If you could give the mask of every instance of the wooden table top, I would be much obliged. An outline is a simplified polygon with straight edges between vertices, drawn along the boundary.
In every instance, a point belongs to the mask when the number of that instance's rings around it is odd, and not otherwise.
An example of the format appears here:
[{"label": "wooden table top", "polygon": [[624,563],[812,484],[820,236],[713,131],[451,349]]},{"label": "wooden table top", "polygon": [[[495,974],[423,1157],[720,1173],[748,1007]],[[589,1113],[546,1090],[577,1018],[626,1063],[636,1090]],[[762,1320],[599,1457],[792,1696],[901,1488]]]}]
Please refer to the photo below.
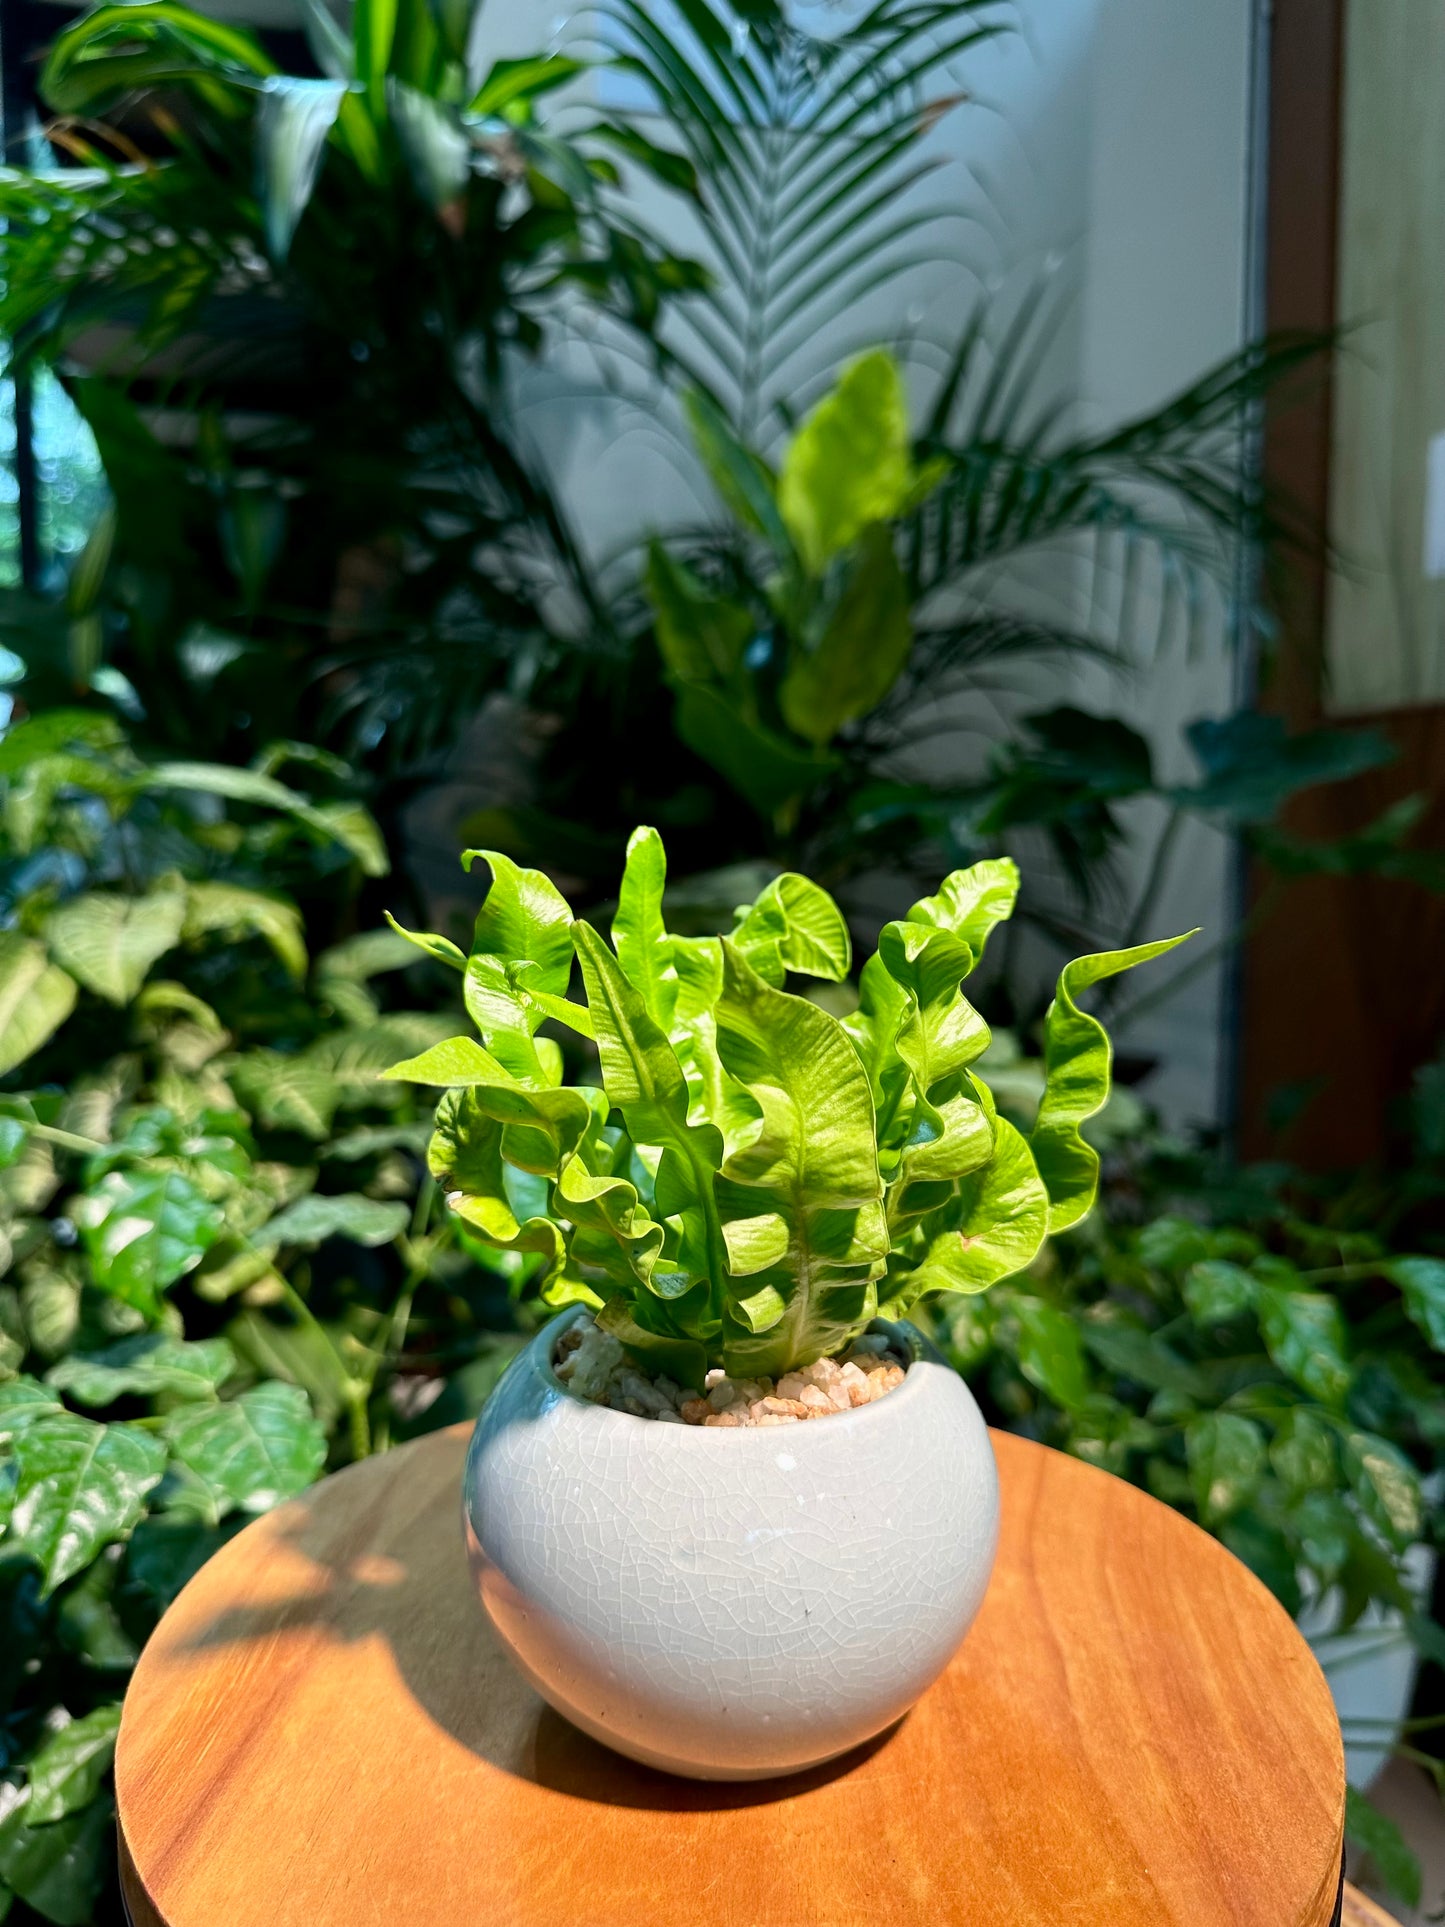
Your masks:
[{"label": "wooden table top", "polygon": [[458,1427],[344,1471],[239,1534],[187,1586],[145,1649],[125,1705],[116,1766],[124,1881],[136,1927],[761,1927],[1233,1927],[1330,1927],[1338,1901],[1344,1800],[1342,1744],[1326,1682],[1288,1616],[1239,1562],[1177,1514],[1110,1475],[1023,1441],[995,1434],[1004,1505],[1000,1557],[982,1613],[944,1677],[891,1734],[836,1763],[782,1781],[721,1785],[678,1780],[627,1761],[574,1731],[522,1682],[498,1648],[470,1584],[458,1518],[465,1429]]}]

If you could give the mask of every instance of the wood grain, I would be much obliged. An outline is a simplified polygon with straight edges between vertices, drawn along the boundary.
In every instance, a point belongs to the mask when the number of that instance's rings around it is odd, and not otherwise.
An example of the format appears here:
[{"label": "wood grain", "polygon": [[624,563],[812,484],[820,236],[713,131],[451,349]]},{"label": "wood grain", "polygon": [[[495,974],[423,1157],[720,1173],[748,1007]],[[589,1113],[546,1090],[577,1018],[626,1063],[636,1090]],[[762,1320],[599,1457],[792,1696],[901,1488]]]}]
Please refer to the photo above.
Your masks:
[{"label": "wood grain", "polygon": [[465,1430],[458,1428],[343,1472],[234,1539],[188,1586],[146,1647],[126,1702],[116,1766],[128,1898],[138,1927],[615,1927],[753,1927],[768,1919],[840,1927],[1328,1927],[1338,1894],[1345,1789],[1340,1738],[1324,1678],[1286,1614],[1240,1564],[1176,1514],[1109,1475],[1011,1437],[995,1436],[1004,1496],[1001,1554],[984,1611],[944,1678],[891,1734],[836,1764],[785,1781],[719,1786],[673,1779],[626,1762],[570,1729],[511,1672],[470,1589],[457,1516]]}]

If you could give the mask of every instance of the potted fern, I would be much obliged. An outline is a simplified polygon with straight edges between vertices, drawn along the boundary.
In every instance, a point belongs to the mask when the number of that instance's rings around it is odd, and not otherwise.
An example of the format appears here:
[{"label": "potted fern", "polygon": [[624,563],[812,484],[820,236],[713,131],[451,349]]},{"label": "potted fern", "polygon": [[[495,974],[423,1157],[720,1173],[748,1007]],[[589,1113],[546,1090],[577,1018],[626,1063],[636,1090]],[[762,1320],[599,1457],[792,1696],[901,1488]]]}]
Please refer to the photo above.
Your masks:
[{"label": "potted fern", "polygon": [[[696,1777],[742,1779],[785,1773],[833,1757],[888,1727],[942,1671],[980,1606],[995,1553],[998,1491],[987,1431],[967,1388],[906,1320],[924,1293],[977,1292],[1029,1265],[1049,1233],[1081,1220],[1096,1197],[1099,1159],[1079,1131],[1109,1092],[1110,1044],[1076,999],[1090,985],[1163,953],[1179,938],[1080,959],[1065,967],[1046,1025],[1047,1088],[1028,1139],[1000,1115],[976,1067],[990,1032],[961,989],[1017,898],[1018,872],[1006,859],[959,871],[882,932],[847,1018],[787,988],[789,977],[842,983],[852,966],[848,929],[832,898],[802,875],[779,875],[720,938],[670,935],[663,922],[664,846],[654,829],[633,834],[609,942],[571,909],[545,876],[483,851],[492,879],[469,955],[434,935],[414,940],[458,969],[480,1040],[458,1036],[392,1068],[389,1076],[445,1086],[428,1159],[452,1209],[474,1233],[533,1272],[554,1317],[512,1364],[479,1419],[465,1469],[464,1525],[484,1607],[516,1663],[555,1708],[598,1739],[647,1763]],[[600,1084],[564,1084],[562,1048],[542,1027],[562,1026],[596,1047]],[[585,1002],[568,997],[576,964]]]}]

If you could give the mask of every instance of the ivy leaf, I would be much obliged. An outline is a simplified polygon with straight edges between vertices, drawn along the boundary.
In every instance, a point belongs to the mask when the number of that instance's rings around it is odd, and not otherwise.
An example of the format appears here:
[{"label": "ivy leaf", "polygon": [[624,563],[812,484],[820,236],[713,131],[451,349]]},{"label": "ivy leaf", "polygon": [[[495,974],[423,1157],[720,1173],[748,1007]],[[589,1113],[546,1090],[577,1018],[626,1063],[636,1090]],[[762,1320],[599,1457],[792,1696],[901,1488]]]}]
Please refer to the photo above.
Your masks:
[{"label": "ivy leaf", "polygon": [[70,1722],[46,1740],[28,1763],[29,1799],[25,1815],[26,1825],[50,1824],[87,1805],[95,1797],[113,1758],[121,1713],[120,1702],[103,1705]]},{"label": "ivy leaf", "polygon": [[1191,1265],[1183,1280],[1182,1295],[1190,1314],[1198,1323],[1207,1326],[1229,1322],[1254,1307],[1258,1291],[1257,1280],[1246,1268],[1224,1260],[1205,1260]]},{"label": "ivy leaf", "polygon": [[1112,1047],[1101,1023],[1076,1005],[1077,994],[1103,980],[1163,955],[1188,939],[1182,936],[1125,949],[1082,957],[1065,966],[1045,1021],[1045,1088],[1029,1143],[1050,1198],[1050,1232],[1057,1232],[1080,1222],[1092,1209],[1097,1192],[1100,1156],[1081,1134],[1080,1125],[1101,1110],[1109,1095]]},{"label": "ivy leaf", "polygon": [[119,1007],[134,1001],[152,964],[180,941],[185,911],[185,895],[177,889],[158,889],[141,898],[99,891],[84,893],[60,905],[48,918],[45,935],[53,958],[85,987]]},{"label": "ivy leaf", "polygon": [[1396,1824],[1353,1786],[1346,1786],[1345,1830],[1347,1839],[1358,1851],[1369,1855],[1388,1888],[1403,1904],[1412,1909],[1420,1905],[1422,1890],[1421,1864]]},{"label": "ivy leaf", "polygon": [[1389,1261],[1381,1266],[1382,1273],[1398,1286],[1402,1293],[1407,1314],[1437,1352],[1445,1353],[1445,1260],[1422,1257],[1406,1257]]},{"label": "ivy leaf", "polygon": [[901,512],[912,484],[907,407],[901,374],[893,357],[881,348],[859,357],[846,368],[833,390],[816,405],[791,440],[782,463],[777,488],[778,509],[806,566],[815,575],[870,524],[888,520]]},{"label": "ivy leaf", "polygon": [[1345,1470],[1352,1490],[1367,1518],[1394,1544],[1405,1547],[1419,1538],[1423,1528],[1423,1507],[1418,1473],[1403,1453],[1390,1442],[1370,1432],[1348,1428],[1342,1431]]},{"label": "ivy leaf", "polygon": [[1258,1291],[1259,1324],[1271,1359],[1284,1374],[1321,1404],[1340,1407],[1351,1383],[1351,1369],[1345,1356],[1346,1336],[1344,1316],[1337,1302],[1326,1294],[1289,1290],[1267,1284]]},{"label": "ivy leaf", "polygon": [[28,1824],[28,1798],[13,1808],[0,1825],[0,1881],[45,1919],[62,1927],[84,1927],[92,1920],[97,1900],[114,1871],[114,1805],[108,1794],[55,1822],[32,1826]]},{"label": "ivy leaf", "polygon": [[1191,1483],[1201,1522],[1214,1527],[1246,1506],[1258,1488],[1265,1466],[1265,1443],[1263,1433],[1253,1421],[1232,1413],[1212,1412],[1192,1420],[1185,1429],[1185,1448]]},{"label": "ivy leaf", "polygon": [[187,1405],[167,1416],[164,1434],[175,1457],[210,1493],[218,1516],[234,1507],[257,1514],[306,1489],[320,1473],[325,1461],[325,1438],[303,1391],[292,1385],[271,1381],[260,1384],[233,1401],[210,1406]]},{"label": "ivy leaf", "polygon": [[1080,1408],[1088,1394],[1088,1378],[1081,1334],[1077,1323],[1064,1312],[1034,1297],[1018,1296],[1011,1306],[1019,1322],[1018,1363],[1024,1376],[1066,1411]]},{"label": "ivy leaf", "polygon": [[103,1545],[128,1533],[143,1513],[146,1495],[158,1484],[165,1470],[165,1447],[149,1433],[131,1424],[104,1425],[60,1410],[26,1427],[11,1440],[18,1471],[8,1542],[34,1557],[41,1570],[43,1591],[48,1594],[90,1562]]},{"label": "ivy leaf", "polygon": [[126,1395],[214,1399],[222,1383],[236,1371],[236,1356],[223,1337],[188,1343],[150,1332],[124,1339],[100,1352],[74,1354],[63,1359],[46,1374],[46,1384],[87,1406],[102,1407]]},{"label": "ivy leaf", "polygon": [[50,1388],[29,1377],[22,1377],[0,1385],[0,1445],[6,1445],[31,1426],[63,1409],[62,1402]]},{"label": "ivy leaf", "polygon": [[205,1198],[187,1178],[175,1172],[112,1172],[77,1202],[72,1213],[89,1256],[93,1280],[99,1288],[135,1307],[152,1321],[161,1315],[161,1293],[177,1279],[196,1267],[223,1227],[220,1207]]},{"label": "ivy leaf", "polygon": [[319,1061],[305,1055],[288,1055],[265,1048],[249,1051],[228,1065],[228,1077],[239,1098],[263,1125],[280,1130],[291,1130],[320,1142],[330,1136],[333,1118],[343,1095],[342,1085],[332,1071]]},{"label": "ivy leaf", "polygon": [[76,1000],[78,986],[70,975],[48,960],[44,946],[14,930],[0,931],[0,1074],[4,1074],[39,1049],[70,1014]]},{"label": "ivy leaf", "polygon": [[182,936],[189,941],[207,934],[222,934],[233,940],[253,933],[266,941],[290,976],[300,982],[308,966],[301,914],[293,904],[282,898],[223,882],[187,883]]},{"label": "ivy leaf", "polygon": [[315,1247],[330,1237],[340,1235],[371,1249],[391,1242],[405,1230],[410,1218],[410,1207],[401,1200],[378,1201],[356,1193],[321,1195],[313,1192],[293,1203],[266,1223],[255,1236],[269,1243]]},{"label": "ivy leaf", "polygon": [[1296,1407],[1285,1414],[1278,1424],[1269,1451],[1270,1463],[1293,1499],[1314,1492],[1335,1492],[1339,1481],[1339,1457],[1333,1430],[1324,1420],[1307,1409]]}]

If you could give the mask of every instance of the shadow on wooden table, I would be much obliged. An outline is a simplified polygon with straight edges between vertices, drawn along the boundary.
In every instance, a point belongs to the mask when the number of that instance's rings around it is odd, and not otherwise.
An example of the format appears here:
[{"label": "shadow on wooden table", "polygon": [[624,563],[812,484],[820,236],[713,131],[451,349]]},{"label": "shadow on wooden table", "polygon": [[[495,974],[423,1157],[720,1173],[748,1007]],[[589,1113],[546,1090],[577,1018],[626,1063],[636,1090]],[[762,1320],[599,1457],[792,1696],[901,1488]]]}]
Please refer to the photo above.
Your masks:
[{"label": "shadow on wooden table", "polygon": [[[606,1805],[672,1812],[728,1811],[795,1798],[850,1774],[889,1742],[901,1724],[824,1766],[774,1780],[724,1783],[687,1780],[632,1762],[580,1732],[542,1700],[507,1659],[476,1594],[462,1541],[453,1459],[445,1483],[426,1478],[428,1457],[415,1458],[418,1479],[379,1492],[362,1464],[330,1481],[325,1511],[314,1510],[309,1494],[261,1520],[227,1550],[229,1605],[187,1627],[183,1652],[235,1646],[238,1668],[272,1694],[296,1701],[287,1710],[328,1730],[325,1695],[355,1690],[354,1667],[324,1663],[337,1651],[382,1642],[415,1709],[458,1744],[502,1771],[566,1796]],[[244,1557],[253,1534],[255,1558]]]}]

